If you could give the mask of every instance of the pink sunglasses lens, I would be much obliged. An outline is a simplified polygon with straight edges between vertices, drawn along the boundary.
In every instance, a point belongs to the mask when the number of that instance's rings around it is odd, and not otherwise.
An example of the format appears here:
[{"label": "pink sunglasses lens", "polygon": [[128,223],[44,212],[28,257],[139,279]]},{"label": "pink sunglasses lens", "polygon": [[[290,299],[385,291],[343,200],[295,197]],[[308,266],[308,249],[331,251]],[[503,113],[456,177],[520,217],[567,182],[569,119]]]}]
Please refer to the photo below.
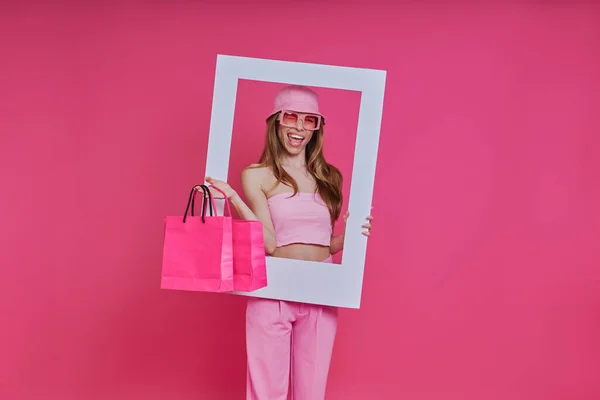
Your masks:
[{"label": "pink sunglasses lens", "polygon": [[298,119],[298,114],[289,112],[284,112],[282,118],[282,124],[286,126],[295,127],[296,127]]},{"label": "pink sunglasses lens", "polygon": [[[288,127],[297,127],[298,120],[300,117],[298,113],[285,111],[282,115],[281,120],[281,124]],[[303,121],[303,125],[304,129],[309,130],[314,130],[318,128],[320,119],[318,115],[309,114],[304,116]]]},{"label": "pink sunglasses lens", "polygon": [[318,124],[318,117],[313,115],[306,115],[304,119],[304,128],[308,130],[313,130],[317,128]]}]

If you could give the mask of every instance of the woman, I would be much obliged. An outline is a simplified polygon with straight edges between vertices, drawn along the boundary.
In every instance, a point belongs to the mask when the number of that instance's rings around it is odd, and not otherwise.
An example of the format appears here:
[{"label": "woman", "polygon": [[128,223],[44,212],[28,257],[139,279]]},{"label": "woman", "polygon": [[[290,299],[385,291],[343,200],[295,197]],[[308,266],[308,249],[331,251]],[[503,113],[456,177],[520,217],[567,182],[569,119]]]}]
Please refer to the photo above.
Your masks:
[{"label": "woman", "polygon": [[[332,255],[343,249],[345,230],[341,235],[333,236],[333,225],[340,215],[342,204],[342,176],[338,169],[327,163],[322,155],[324,118],[319,111],[317,95],[309,88],[298,86],[287,86],[276,94],[273,111],[267,119],[266,144],[259,162],[246,168],[242,173],[242,188],[247,205],[227,183],[207,177],[206,182],[222,190],[242,219],[262,221],[266,251],[270,256],[315,261],[332,262]],[[337,324],[337,309],[332,307],[249,297],[246,314],[246,338],[248,363],[247,400],[286,400],[291,373],[292,399],[297,400],[315,400],[324,399],[327,378]],[[362,234],[369,236],[372,216],[368,216]],[[215,191],[215,198],[224,197]],[[344,221],[350,216],[346,211]]]}]

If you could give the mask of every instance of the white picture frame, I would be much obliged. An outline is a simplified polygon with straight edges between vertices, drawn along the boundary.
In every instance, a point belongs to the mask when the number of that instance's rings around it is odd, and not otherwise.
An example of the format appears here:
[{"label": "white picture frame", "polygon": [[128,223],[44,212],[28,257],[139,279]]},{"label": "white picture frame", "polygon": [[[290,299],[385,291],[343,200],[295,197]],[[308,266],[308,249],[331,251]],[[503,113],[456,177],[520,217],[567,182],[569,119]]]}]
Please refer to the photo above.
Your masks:
[{"label": "white picture frame", "polygon": [[[226,181],[228,174],[237,89],[239,79],[359,91],[361,96],[350,192],[347,204],[350,215],[346,225],[345,244],[340,264],[295,260],[267,256],[267,272],[268,286],[252,292],[231,292],[241,295],[358,309],[360,305],[368,238],[362,234],[366,216],[370,214],[380,135],[386,76],[386,71],[380,70],[224,55],[218,54],[216,62],[216,68],[205,172],[207,176]],[[224,202],[217,202],[217,212],[222,215]]]}]

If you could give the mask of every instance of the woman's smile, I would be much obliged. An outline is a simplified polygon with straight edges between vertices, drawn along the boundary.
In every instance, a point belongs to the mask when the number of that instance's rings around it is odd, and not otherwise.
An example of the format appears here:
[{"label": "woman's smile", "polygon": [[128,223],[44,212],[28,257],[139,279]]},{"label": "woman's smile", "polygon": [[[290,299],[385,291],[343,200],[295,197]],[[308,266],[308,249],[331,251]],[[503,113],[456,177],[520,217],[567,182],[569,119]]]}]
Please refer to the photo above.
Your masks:
[{"label": "woman's smile", "polygon": [[305,138],[302,135],[294,133],[289,133],[287,134],[288,140],[288,144],[293,147],[300,147],[303,143]]}]

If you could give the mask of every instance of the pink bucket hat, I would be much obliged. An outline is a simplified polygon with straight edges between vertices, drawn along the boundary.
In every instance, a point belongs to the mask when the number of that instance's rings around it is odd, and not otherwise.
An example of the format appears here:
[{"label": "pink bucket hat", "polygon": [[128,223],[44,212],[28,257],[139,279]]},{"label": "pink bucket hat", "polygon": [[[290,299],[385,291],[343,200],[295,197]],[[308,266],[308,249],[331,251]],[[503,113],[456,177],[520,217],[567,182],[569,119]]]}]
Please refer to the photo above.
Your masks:
[{"label": "pink bucket hat", "polygon": [[319,110],[318,97],[314,91],[304,86],[295,85],[291,85],[283,88],[277,93],[274,102],[274,107],[271,116],[283,110],[287,110],[305,113],[311,113],[320,115],[323,117]]}]

